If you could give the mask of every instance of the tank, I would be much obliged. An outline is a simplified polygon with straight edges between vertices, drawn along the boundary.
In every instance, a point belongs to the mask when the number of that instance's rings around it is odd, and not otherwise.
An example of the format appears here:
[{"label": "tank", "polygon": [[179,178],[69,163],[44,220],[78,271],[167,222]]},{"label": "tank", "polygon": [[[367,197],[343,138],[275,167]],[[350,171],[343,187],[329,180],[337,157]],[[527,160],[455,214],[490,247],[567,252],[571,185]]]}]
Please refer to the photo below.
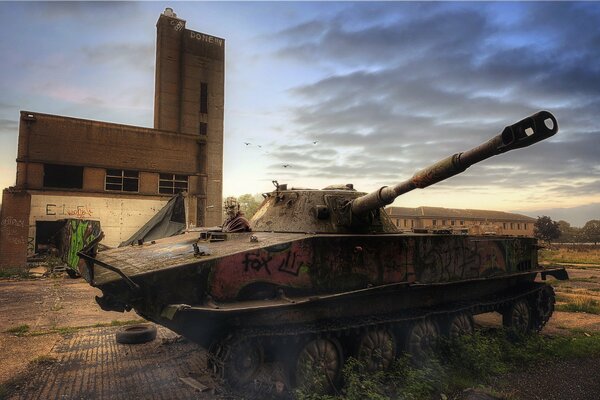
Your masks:
[{"label": "tank", "polygon": [[321,190],[289,188],[276,182],[274,191],[265,194],[263,204],[249,222],[244,219],[234,201],[227,200],[228,217],[221,229],[195,229],[173,237],[96,253],[94,242],[78,254],[85,260],[79,267],[81,275],[104,294],[96,300],[104,310],[119,311],[134,310],[143,318],[164,326],[209,349],[209,367],[233,386],[251,382],[265,362],[281,361],[286,367],[286,384],[293,386],[309,386],[326,390],[338,382],[344,360],[350,356],[358,358],[369,370],[385,369],[400,352],[408,352],[418,359],[425,355],[440,334],[453,337],[473,332],[473,315],[489,312],[501,312],[504,326],[520,333],[541,330],[554,310],[555,297],[552,288],[543,282],[547,276],[569,279],[564,268],[542,268],[538,263],[538,242],[530,237],[456,235],[447,233],[404,233],[397,230],[383,208],[401,195],[418,188],[424,188],[465,171],[470,166],[495,155],[534,144],[555,134],[559,130],[555,117],[545,110],[509,126],[481,145],[438,161],[404,182],[368,193],[357,192],[351,184],[330,186]]}]

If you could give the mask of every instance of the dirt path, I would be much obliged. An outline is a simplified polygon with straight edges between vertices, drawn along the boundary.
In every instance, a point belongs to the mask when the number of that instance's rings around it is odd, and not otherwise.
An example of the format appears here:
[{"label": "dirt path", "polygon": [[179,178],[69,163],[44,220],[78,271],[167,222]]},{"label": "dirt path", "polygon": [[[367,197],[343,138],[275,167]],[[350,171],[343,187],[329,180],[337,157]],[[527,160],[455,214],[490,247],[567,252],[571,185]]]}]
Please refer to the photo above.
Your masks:
[{"label": "dirt path", "polygon": [[[102,293],[98,290],[92,287],[82,280],[74,280],[66,278],[47,278],[31,280],[0,280],[0,353],[2,357],[0,364],[0,384],[3,384],[23,373],[31,362],[47,356],[53,348],[63,337],[57,333],[48,333],[66,328],[90,326],[97,324],[109,324],[113,321],[126,321],[140,318],[134,313],[103,312],[94,300],[94,296]],[[47,334],[18,336],[5,331],[27,325],[30,332]]]},{"label": "dirt path", "polygon": [[[115,328],[95,328],[63,332],[56,328],[78,327],[137,319],[137,313],[103,312],[93,299],[101,293],[83,281],[65,278],[33,280],[0,281],[0,350],[2,357],[0,364],[0,385],[20,376],[26,379],[25,386],[18,389],[16,399],[57,394],[65,398],[96,397],[94,393],[112,394],[106,385],[116,379],[115,387],[129,395],[136,396],[140,394],[130,387],[139,384],[148,389],[148,379],[158,379],[166,397],[175,390],[184,398],[197,398],[199,393],[182,388],[180,378],[187,373],[196,373],[198,381],[207,379],[207,373],[190,354],[190,345],[169,346],[159,342],[147,347],[148,353],[113,343]],[[596,374],[600,369],[600,359],[579,360],[554,360],[506,377],[496,387],[506,393],[513,393],[515,399],[596,399],[600,390]],[[587,332],[600,332],[600,315],[582,313],[556,312],[542,333],[550,335],[566,335],[577,329]],[[572,279],[558,285],[556,290],[586,290],[595,295],[600,278],[600,271],[576,269],[569,271]],[[478,325],[490,327],[502,325],[499,315],[487,314],[476,318]],[[165,366],[171,360],[191,365],[195,368],[183,369],[173,366],[177,374],[153,371],[159,366]],[[28,325],[30,331],[46,333],[38,336],[33,335],[17,336],[5,331],[22,325]],[[78,382],[79,388],[87,387],[86,393],[79,393],[77,387],[66,385],[71,389],[61,389],[61,381]],[[97,373],[101,387],[94,389],[92,377]],[[170,331],[161,328],[161,338],[168,338]],[[43,364],[29,364],[35,360],[43,360]],[[144,392],[144,399],[154,393]],[[212,398],[205,392],[201,398]],[[204,354],[200,348],[196,356]]]}]

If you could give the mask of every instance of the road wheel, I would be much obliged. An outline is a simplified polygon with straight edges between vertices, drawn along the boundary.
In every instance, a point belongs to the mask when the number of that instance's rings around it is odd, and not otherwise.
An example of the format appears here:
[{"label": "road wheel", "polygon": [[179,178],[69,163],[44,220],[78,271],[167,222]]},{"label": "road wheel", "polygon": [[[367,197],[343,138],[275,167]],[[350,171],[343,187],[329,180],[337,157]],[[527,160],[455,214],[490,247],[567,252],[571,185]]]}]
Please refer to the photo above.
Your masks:
[{"label": "road wheel", "polygon": [[296,386],[303,390],[307,390],[313,393],[330,393],[335,390],[336,385],[340,378],[343,362],[341,347],[338,341],[334,339],[322,338],[316,338],[308,342],[303,346],[298,354],[295,367],[294,377]]},{"label": "road wheel", "polygon": [[470,312],[462,312],[451,315],[448,320],[445,327],[445,333],[449,339],[455,339],[461,336],[467,335],[471,335],[474,331],[474,326],[473,317]]},{"label": "road wheel", "polygon": [[228,384],[234,387],[239,387],[251,382],[258,372],[263,363],[264,356],[263,349],[259,342],[255,340],[232,336],[212,345],[209,349],[208,366],[217,377],[224,380]]},{"label": "road wheel", "polygon": [[439,330],[437,324],[433,321],[429,319],[423,319],[415,322],[410,326],[406,336],[406,350],[411,356],[412,354],[414,360],[419,361],[424,360],[428,354],[432,352],[439,337]]},{"label": "road wheel", "polygon": [[510,304],[503,314],[503,326],[518,334],[525,334],[531,330],[532,324],[532,316],[530,304],[525,299],[521,299]]},{"label": "road wheel", "polygon": [[151,341],[155,339],[157,334],[157,328],[153,325],[144,324],[142,325],[133,325],[127,326],[119,330],[116,334],[116,339],[117,343],[126,344],[138,344],[145,343]]},{"label": "road wheel", "polygon": [[379,328],[368,331],[361,336],[357,349],[357,359],[363,364],[367,371],[372,372],[379,370],[385,370],[390,366],[394,359],[396,352],[396,342],[392,333],[388,329]]},{"label": "road wheel", "polygon": [[533,322],[534,322],[533,329],[539,332],[549,320],[553,313],[555,304],[555,294],[553,288],[549,285],[545,285],[538,291],[537,296],[535,300]]}]

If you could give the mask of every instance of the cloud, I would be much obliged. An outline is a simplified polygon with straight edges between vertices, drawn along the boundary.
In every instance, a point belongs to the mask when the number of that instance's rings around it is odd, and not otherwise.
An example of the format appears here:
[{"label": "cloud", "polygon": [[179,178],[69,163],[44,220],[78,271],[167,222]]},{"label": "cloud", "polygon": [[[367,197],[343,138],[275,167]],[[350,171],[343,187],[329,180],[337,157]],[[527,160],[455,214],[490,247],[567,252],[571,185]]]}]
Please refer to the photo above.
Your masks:
[{"label": "cloud", "polygon": [[125,42],[121,43],[107,43],[99,45],[83,47],[81,51],[85,58],[85,61],[94,64],[115,64],[115,67],[123,66],[135,68],[138,71],[141,67],[146,71],[154,71],[154,62],[155,48],[153,43],[134,43]]},{"label": "cloud", "polygon": [[3,134],[7,134],[14,135],[17,133],[18,129],[18,122],[14,120],[6,119],[0,119],[0,135]]},{"label": "cloud", "polygon": [[[315,153],[310,146],[298,149],[285,144],[274,152],[281,162],[297,163],[301,174],[335,179],[367,176],[375,181],[396,182],[400,176],[407,178],[415,171],[451,154],[471,148],[500,132],[503,127],[539,110],[549,108],[557,117],[562,131],[555,138],[528,148],[497,157],[443,184],[459,188],[536,186],[544,183],[547,194],[592,195],[599,193],[600,171],[590,167],[599,163],[600,135],[597,112],[600,106],[600,7],[584,4],[515,4],[509,17],[503,18],[500,4],[483,6],[436,4],[413,8],[403,3],[384,8],[390,13],[376,13],[371,5],[367,11],[374,14],[369,23],[355,24],[342,17],[348,10],[328,19],[315,19],[279,32],[277,38],[282,44],[276,56],[303,62],[333,66],[327,76],[293,88],[289,93],[301,105],[291,109],[295,129],[292,136],[319,141],[318,146],[336,151],[331,157]],[[542,21],[533,30],[530,21]]]}]

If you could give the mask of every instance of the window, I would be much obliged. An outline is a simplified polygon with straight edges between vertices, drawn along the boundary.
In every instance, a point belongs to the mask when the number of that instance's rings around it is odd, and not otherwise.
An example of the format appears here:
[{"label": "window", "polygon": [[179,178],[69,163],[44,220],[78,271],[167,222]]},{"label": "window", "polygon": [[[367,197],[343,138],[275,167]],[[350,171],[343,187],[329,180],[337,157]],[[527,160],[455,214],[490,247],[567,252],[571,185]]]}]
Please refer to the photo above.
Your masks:
[{"label": "window", "polygon": [[407,227],[407,221],[405,218],[403,222],[404,227]]},{"label": "window", "polygon": [[202,81],[200,88],[200,113],[207,114],[208,112],[208,84],[203,82]]},{"label": "window", "polygon": [[524,223],[523,228],[525,230],[527,230],[527,223]]},{"label": "window", "polygon": [[199,125],[199,134],[202,135],[207,135],[207,123],[203,122],[200,122]]},{"label": "window", "polygon": [[446,220],[442,220],[442,226],[446,226]]},{"label": "window", "polygon": [[435,226],[437,225],[437,220],[432,220],[432,225]]},{"label": "window", "polygon": [[521,228],[520,223],[518,223],[517,226],[517,230],[520,230]]},{"label": "window", "polygon": [[451,226],[455,226],[455,222],[457,222],[455,220],[451,220]]},{"label": "window", "polygon": [[503,223],[503,229],[507,229],[507,223]]},{"label": "window", "polygon": [[514,229],[514,224],[512,223],[510,223],[510,229]]},{"label": "window", "polygon": [[164,174],[160,173],[159,176],[159,193],[164,194],[176,194],[188,190],[188,177],[184,175],[168,174]]},{"label": "window", "polygon": [[465,223],[464,219],[463,221],[462,219],[460,222],[460,225],[464,225]]},{"label": "window", "polygon": [[51,164],[44,164],[44,169],[43,186],[46,187],[83,189],[83,167]]},{"label": "window", "polygon": [[139,188],[139,171],[124,170],[112,169],[107,169],[105,179],[105,190],[110,191],[138,192]]}]

